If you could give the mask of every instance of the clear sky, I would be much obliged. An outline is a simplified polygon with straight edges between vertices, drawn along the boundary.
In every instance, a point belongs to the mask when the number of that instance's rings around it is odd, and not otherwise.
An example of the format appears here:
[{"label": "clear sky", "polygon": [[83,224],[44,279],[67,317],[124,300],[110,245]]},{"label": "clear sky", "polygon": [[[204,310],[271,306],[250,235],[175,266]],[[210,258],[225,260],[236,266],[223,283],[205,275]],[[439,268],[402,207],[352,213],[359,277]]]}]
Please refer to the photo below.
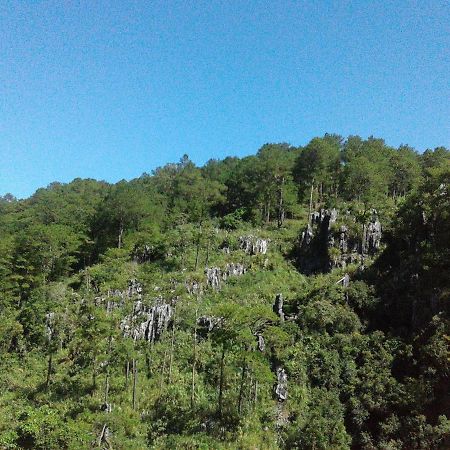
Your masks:
[{"label": "clear sky", "polygon": [[450,144],[450,5],[447,0],[387,1],[350,1],[162,0],[96,0],[18,1],[0,0],[0,194],[10,192],[19,197],[29,196],[34,190],[56,180],[66,182],[76,177],[90,177],[114,182],[124,178],[128,180],[187,154],[200,165],[210,158],[251,154],[266,142],[287,142],[300,146],[324,132],[383,137],[389,145],[409,144],[419,150]]}]

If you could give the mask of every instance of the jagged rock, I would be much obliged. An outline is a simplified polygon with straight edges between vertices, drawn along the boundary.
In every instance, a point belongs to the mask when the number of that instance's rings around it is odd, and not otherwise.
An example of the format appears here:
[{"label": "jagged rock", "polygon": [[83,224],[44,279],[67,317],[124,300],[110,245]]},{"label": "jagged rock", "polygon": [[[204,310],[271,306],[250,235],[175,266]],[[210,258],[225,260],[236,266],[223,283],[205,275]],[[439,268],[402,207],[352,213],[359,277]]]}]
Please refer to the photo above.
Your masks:
[{"label": "jagged rock", "polygon": [[314,236],[313,230],[309,222],[305,230],[302,232],[301,241],[300,243],[301,247],[307,247],[311,242]]},{"label": "jagged rock", "polygon": [[239,238],[240,244],[240,248],[244,250],[248,254],[254,255],[259,254],[267,254],[269,239],[256,238],[253,234],[248,236],[242,236]]},{"label": "jagged rock", "polygon": [[[371,221],[363,227],[363,235],[355,233],[353,236],[346,225],[341,225],[338,231],[332,226],[337,220],[339,214],[335,208],[330,210],[322,210],[311,213],[310,222],[302,232],[299,245],[299,263],[301,270],[305,273],[311,273],[329,270],[335,268],[344,268],[349,264],[362,262],[365,255],[372,255],[379,249],[381,241],[381,225],[374,209]],[[356,220],[347,213],[346,221]]]},{"label": "jagged rock", "polygon": [[256,336],[257,340],[257,343],[259,351],[264,352],[265,350],[265,342],[264,338],[261,334],[257,334]]},{"label": "jagged rock", "polygon": [[222,276],[222,272],[220,268],[216,267],[211,267],[213,268],[206,268],[205,271],[208,285],[215,289],[219,289],[221,284]]},{"label": "jagged rock", "polygon": [[334,208],[332,208],[329,212],[328,214],[329,218],[329,227],[336,222],[338,215],[338,211]]},{"label": "jagged rock", "polygon": [[141,283],[139,283],[136,279],[132,279],[128,281],[127,296],[130,298],[136,296],[139,298],[143,297],[142,296],[142,291],[143,291]]},{"label": "jagged rock", "polygon": [[261,254],[265,255],[267,253],[268,247],[268,241],[269,240],[265,239],[258,238],[254,243],[252,249],[252,254]]},{"label": "jagged rock", "polygon": [[228,277],[233,276],[240,276],[246,273],[246,269],[244,265],[240,263],[228,263],[224,270],[217,267],[210,268],[206,268],[205,270],[207,281],[207,285],[217,290],[220,289],[222,282],[227,280]]},{"label": "jagged rock", "polygon": [[277,384],[275,389],[275,393],[279,402],[286,401],[287,397],[287,388],[288,378],[284,368],[279,367],[278,369],[277,367]]},{"label": "jagged rock", "polygon": [[372,254],[376,252],[380,248],[382,233],[382,229],[381,224],[378,219],[377,213],[374,209],[371,220],[364,228],[362,246],[362,254]]},{"label": "jagged rock", "polygon": [[45,330],[45,334],[49,342],[51,341],[55,333],[55,327],[56,317],[54,312],[50,312],[46,314]]},{"label": "jagged rock", "polygon": [[103,403],[100,408],[101,410],[107,413],[111,413],[112,411],[112,404],[105,402],[107,403]]},{"label": "jagged rock", "polygon": [[273,306],[273,310],[279,317],[282,322],[284,321],[285,317],[283,310],[283,303],[284,301],[282,293],[278,293],[275,298],[275,302]]},{"label": "jagged rock", "polygon": [[226,279],[227,277],[232,276],[240,276],[246,273],[246,268],[242,265],[244,264],[236,263],[228,263],[226,266],[224,273],[222,274],[222,278]]},{"label": "jagged rock", "polygon": [[197,281],[193,281],[187,282],[186,280],[185,285],[186,289],[189,294],[194,295],[199,295],[203,293],[203,284]]},{"label": "jagged rock", "polygon": [[207,332],[211,332],[214,329],[221,326],[223,322],[223,318],[221,317],[207,316],[202,316],[197,319],[197,325],[207,330]]},{"label": "jagged rock", "polygon": [[121,328],[125,337],[130,337],[134,340],[145,340],[151,342],[155,342],[167,328],[173,315],[173,310],[171,305],[165,303],[153,306],[149,308],[143,305],[142,301],[135,302],[132,314],[124,318],[121,323]]},{"label": "jagged rock", "polygon": [[341,252],[346,253],[348,249],[348,228],[344,225],[343,224],[340,228],[339,233],[339,248]]}]

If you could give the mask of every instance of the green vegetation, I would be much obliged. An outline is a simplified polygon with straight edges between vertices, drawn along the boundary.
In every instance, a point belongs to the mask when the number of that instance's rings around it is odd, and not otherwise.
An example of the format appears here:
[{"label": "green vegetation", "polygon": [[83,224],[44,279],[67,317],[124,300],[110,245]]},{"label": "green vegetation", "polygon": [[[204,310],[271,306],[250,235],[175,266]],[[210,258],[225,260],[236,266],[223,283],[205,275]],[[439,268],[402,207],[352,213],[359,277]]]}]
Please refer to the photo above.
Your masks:
[{"label": "green vegetation", "polygon": [[9,449],[286,449],[450,449],[450,151],[442,147],[419,154],[407,146],[391,149],[381,139],[324,135],[300,149],[286,144],[265,144],[254,156],[211,161],[197,168],[187,156],[130,182],[109,183],[77,179],[68,184],[54,183],[23,201],[8,194],[0,199],[0,448]]}]

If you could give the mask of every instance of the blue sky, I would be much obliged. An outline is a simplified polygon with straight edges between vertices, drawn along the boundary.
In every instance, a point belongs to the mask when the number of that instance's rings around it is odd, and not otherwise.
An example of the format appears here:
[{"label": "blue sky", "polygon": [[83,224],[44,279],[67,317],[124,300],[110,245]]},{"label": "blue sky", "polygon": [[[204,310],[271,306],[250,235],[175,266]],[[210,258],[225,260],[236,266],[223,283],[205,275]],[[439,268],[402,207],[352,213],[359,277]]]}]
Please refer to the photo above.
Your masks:
[{"label": "blue sky", "polygon": [[450,9],[447,1],[256,1],[144,0],[0,1],[0,194],[10,192],[21,198],[55,180],[67,182],[76,177],[89,177],[111,181],[133,178],[187,154],[200,165],[210,158],[252,154],[265,142],[287,142],[298,146],[325,132],[383,137],[389,145],[409,144],[419,150],[450,144]]}]

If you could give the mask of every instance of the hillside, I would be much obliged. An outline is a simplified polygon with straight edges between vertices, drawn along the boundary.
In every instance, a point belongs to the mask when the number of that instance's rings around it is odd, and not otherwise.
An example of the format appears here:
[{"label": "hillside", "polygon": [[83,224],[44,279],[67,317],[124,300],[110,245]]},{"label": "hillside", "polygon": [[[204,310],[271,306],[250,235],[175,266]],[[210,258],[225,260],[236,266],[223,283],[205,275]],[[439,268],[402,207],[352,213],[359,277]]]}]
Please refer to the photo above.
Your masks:
[{"label": "hillside", "polygon": [[9,449],[317,449],[450,449],[450,194],[450,150],[440,147],[420,154],[406,146],[391,148],[380,139],[325,135],[300,148],[284,144],[265,144],[253,157],[212,160],[198,168],[187,157],[130,181],[115,183],[77,179],[68,184],[54,183],[21,201],[8,194],[0,199],[0,448]]}]

